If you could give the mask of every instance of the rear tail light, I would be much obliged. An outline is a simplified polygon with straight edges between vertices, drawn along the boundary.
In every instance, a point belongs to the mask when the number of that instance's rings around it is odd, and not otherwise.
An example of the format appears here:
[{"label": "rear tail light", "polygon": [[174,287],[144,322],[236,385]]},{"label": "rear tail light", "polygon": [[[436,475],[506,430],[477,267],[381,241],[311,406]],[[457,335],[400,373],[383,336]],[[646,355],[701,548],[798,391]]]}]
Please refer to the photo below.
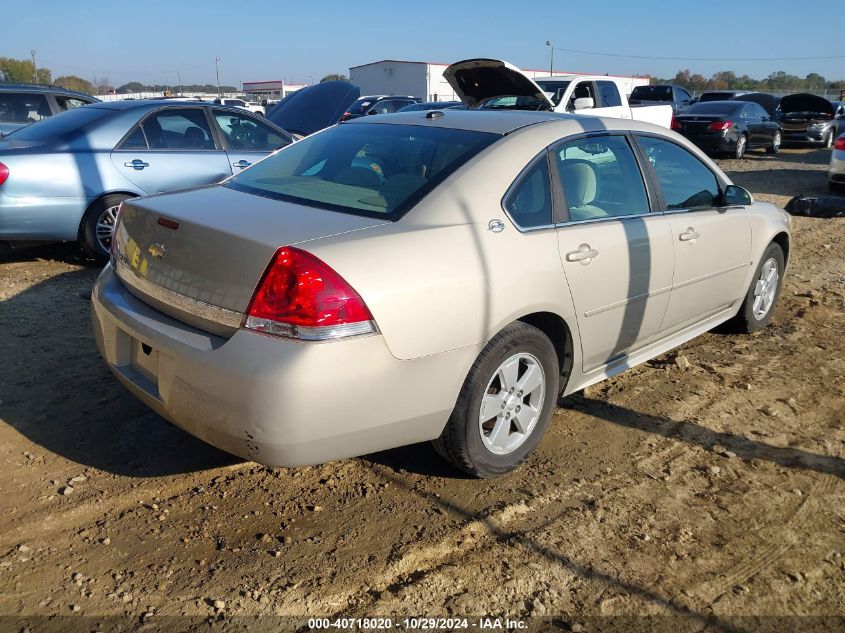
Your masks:
[{"label": "rear tail light", "polygon": [[283,247],[277,251],[263,275],[250,301],[243,327],[248,329],[288,338],[313,341],[327,340],[378,332],[372,315],[361,297],[343,278],[323,261],[308,252],[292,247]]},{"label": "rear tail light", "polygon": [[673,130],[682,130],[682,127],[680,123],[675,117],[673,114],[670,127]]},{"label": "rear tail light", "polygon": [[4,164],[0,162],[0,185],[4,184],[7,180],[10,174],[9,168]]},{"label": "rear tail light", "polygon": [[709,130],[716,131],[724,131],[729,129],[733,124],[731,121],[713,121],[708,127]]},{"label": "rear tail light", "polygon": [[[843,136],[838,137],[835,142],[834,145],[834,149],[839,150],[845,150],[845,135],[841,135]],[[2,179],[1,175],[0,177],[0,181]]]}]

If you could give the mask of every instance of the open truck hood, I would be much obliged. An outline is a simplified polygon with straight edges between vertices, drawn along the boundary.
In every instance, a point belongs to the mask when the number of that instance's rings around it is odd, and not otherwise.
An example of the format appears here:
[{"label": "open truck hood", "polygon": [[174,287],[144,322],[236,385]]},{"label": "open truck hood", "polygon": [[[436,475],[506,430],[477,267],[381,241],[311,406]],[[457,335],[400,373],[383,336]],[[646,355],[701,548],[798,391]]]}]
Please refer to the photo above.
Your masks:
[{"label": "open truck hood", "polygon": [[830,101],[822,97],[807,93],[799,93],[785,96],[780,100],[780,109],[783,114],[798,112],[809,112],[828,115],[832,117],[834,114],[834,106]]},{"label": "open truck hood", "polygon": [[463,103],[473,109],[486,100],[499,97],[516,96],[532,97],[546,103],[551,111],[555,107],[541,87],[515,66],[503,60],[478,58],[460,61],[452,64],[445,70],[443,75]]}]

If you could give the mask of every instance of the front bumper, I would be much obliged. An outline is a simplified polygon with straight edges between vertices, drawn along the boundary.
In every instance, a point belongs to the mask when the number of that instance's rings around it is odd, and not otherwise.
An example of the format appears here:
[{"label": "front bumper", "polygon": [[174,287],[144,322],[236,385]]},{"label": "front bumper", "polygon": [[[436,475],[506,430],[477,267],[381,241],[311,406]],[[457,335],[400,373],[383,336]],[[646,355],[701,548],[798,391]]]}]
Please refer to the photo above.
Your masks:
[{"label": "front bumper", "polygon": [[845,185],[845,150],[833,150],[828,175],[829,181],[836,184]]},{"label": "front bumper", "polygon": [[818,128],[816,129],[808,129],[795,131],[783,130],[782,137],[782,142],[798,143],[821,144],[825,141],[829,132],[829,128]]},{"label": "front bumper", "polygon": [[320,463],[437,438],[450,415],[463,381],[479,349],[468,348],[407,361],[396,360],[379,335],[322,343],[299,343],[240,329],[229,339],[209,334],[162,314],[131,295],[107,265],[96,282],[92,295],[93,329],[98,348],[114,374],[134,394],[155,411],[189,433],[221,449],[250,460],[274,466],[293,466]]}]

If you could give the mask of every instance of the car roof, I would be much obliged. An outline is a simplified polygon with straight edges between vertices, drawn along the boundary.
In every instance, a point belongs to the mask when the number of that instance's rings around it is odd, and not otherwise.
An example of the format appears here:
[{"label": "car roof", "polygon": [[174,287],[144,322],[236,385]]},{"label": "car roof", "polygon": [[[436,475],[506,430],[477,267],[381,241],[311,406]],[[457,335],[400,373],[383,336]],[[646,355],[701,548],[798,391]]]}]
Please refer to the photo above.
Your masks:
[{"label": "car roof", "polygon": [[241,108],[203,101],[158,98],[160,99],[148,99],[126,100],[96,103],[85,106],[114,110],[126,110],[138,108],[146,108],[151,109],[161,107],[204,107],[212,106],[218,109],[230,110],[239,114],[247,112]]},{"label": "car roof", "polygon": [[92,95],[82,92],[68,89],[57,86],[52,86],[36,84],[0,84],[0,91],[5,92],[19,92],[42,93],[58,93],[66,95],[82,96],[88,98],[97,98]]},{"label": "car roof", "polygon": [[[588,127],[610,130],[668,131],[665,129],[651,124],[628,120],[581,115],[536,111],[496,111],[443,109],[445,110],[414,111],[386,114],[373,117],[361,117],[340,123],[340,125],[360,125],[389,124],[426,126],[482,132],[504,135],[529,126],[548,123],[565,123],[564,127],[571,127],[573,131],[562,130],[563,135],[578,133]],[[437,111],[443,116],[431,116]]]}]

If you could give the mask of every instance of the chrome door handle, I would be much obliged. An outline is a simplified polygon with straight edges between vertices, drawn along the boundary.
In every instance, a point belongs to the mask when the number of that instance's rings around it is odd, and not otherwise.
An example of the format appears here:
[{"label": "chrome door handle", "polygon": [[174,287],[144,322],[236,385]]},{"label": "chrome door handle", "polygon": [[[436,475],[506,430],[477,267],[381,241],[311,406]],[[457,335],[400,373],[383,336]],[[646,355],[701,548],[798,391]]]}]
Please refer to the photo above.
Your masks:
[{"label": "chrome door handle", "polygon": [[688,227],[687,230],[679,235],[679,241],[689,241],[693,242],[699,238],[700,236],[692,227]]},{"label": "chrome door handle", "polygon": [[505,225],[500,219],[494,219],[489,222],[488,226],[488,230],[489,230],[495,233],[500,233],[505,229]]},{"label": "chrome door handle", "polygon": [[589,244],[581,244],[577,250],[566,253],[566,260],[572,262],[579,262],[583,265],[589,264],[599,253],[596,249],[592,249]]},{"label": "chrome door handle", "polygon": [[238,168],[243,169],[250,166],[252,163],[249,162],[245,160],[241,160],[233,164],[233,166]]},{"label": "chrome door handle", "polygon": [[130,162],[124,163],[124,166],[133,168],[137,170],[142,170],[150,165],[146,162],[139,159],[135,159]]}]

